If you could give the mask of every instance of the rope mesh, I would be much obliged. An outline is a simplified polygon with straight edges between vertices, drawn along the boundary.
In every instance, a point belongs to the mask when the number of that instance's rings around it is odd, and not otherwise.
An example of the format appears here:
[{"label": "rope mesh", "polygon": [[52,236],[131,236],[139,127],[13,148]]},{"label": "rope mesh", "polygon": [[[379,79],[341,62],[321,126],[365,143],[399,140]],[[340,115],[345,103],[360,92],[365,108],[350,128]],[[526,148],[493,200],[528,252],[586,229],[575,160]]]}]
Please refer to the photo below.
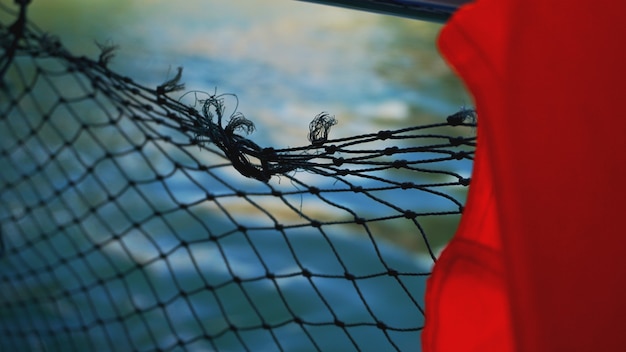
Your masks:
[{"label": "rope mesh", "polygon": [[0,29],[0,326],[0,351],[160,350],[412,350],[418,347],[423,320],[423,290],[431,266],[416,259],[414,252],[426,253],[431,265],[436,259],[436,250],[448,237],[437,225],[457,223],[468,180],[460,174],[473,160],[475,113],[466,108],[439,122],[331,140],[329,130],[338,121],[325,112],[312,119],[306,145],[290,148],[259,146],[253,140],[254,123],[238,111],[236,95],[189,92],[174,100],[171,95],[182,88],[181,74],[155,88],[147,88],[106,68],[112,51],[104,45],[100,57],[93,59],[70,54],[58,39],[42,32],[26,21],[24,5],[19,13],[2,5]]}]

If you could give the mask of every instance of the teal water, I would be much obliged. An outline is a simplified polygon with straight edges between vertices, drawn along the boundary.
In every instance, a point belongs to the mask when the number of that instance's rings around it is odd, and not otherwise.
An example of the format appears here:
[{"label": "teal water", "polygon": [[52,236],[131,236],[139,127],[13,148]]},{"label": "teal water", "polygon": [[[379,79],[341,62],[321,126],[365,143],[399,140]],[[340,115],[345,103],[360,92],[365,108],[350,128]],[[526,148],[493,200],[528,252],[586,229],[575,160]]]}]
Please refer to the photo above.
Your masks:
[{"label": "teal water", "polygon": [[[319,113],[326,110],[340,122],[331,131],[331,139],[381,130],[442,121],[448,115],[472,103],[461,84],[437,52],[435,41],[442,25],[294,1],[264,0],[237,1],[219,0],[194,0],[174,4],[166,0],[120,1],[92,1],[88,7],[75,0],[54,2],[36,2],[31,12],[35,21],[63,39],[63,43],[74,51],[97,57],[98,50],[93,41],[118,45],[119,49],[111,64],[113,69],[148,86],[157,85],[172,77],[179,66],[184,67],[183,80],[187,90],[237,94],[239,111],[256,124],[256,130],[251,137],[258,145],[280,148],[307,144],[308,123]],[[428,220],[443,233],[440,238],[450,238],[459,220]],[[469,178],[471,163],[455,163],[454,170]],[[417,243],[411,243],[411,250],[421,250]],[[236,104],[232,100],[226,102],[229,109]],[[465,197],[462,189],[458,196]],[[192,103],[188,95],[185,102]]]},{"label": "teal water", "polygon": [[[346,266],[353,275],[365,275],[386,270],[368,239],[347,227],[329,227],[327,240],[311,229],[293,230],[285,238],[269,231],[250,231],[249,238],[236,231],[237,227],[221,209],[210,203],[194,208],[195,218],[184,212],[171,212],[164,220],[176,229],[177,237],[164,222],[152,221],[137,231],[127,231],[133,222],[150,215],[139,192],[123,192],[127,179],[144,180],[172,169],[166,160],[153,159],[156,170],[150,173],[144,159],[132,156],[121,162],[127,174],[123,176],[112,163],[101,162],[96,170],[108,189],[99,190],[97,181],[88,177],[76,186],[95,204],[106,199],[109,193],[119,194],[119,204],[99,210],[112,222],[106,225],[89,216],[80,225],[57,230],[58,223],[72,223],[73,214],[83,214],[89,205],[74,194],[47,205],[48,212],[21,217],[20,203],[35,204],[38,193],[3,194],[2,215],[12,214],[21,221],[2,223],[6,243],[19,251],[0,260],[2,283],[0,322],[2,331],[27,331],[19,346],[33,350],[61,350],[64,345],[86,350],[93,343],[107,345],[106,335],[115,337],[118,350],[164,348],[176,343],[172,330],[183,340],[202,333],[221,334],[212,345],[202,340],[189,345],[190,350],[244,350],[241,339],[258,351],[275,350],[275,338],[286,351],[312,351],[309,335],[327,351],[352,350],[352,344],[345,334],[331,325],[310,326],[307,331],[291,323],[276,330],[276,337],[263,330],[245,331],[238,337],[227,329],[230,324],[242,327],[258,325],[262,321],[277,325],[295,315],[315,324],[332,321],[336,315],[341,321],[375,323],[373,316],[399,329],[421,326],[424,320],[411,297],[422,303],[425,277],[402,278],[409,296],[392,277],[380,276],[362,280],[355,284],[334,278],[316,277],[312,279],[333,310],[328,310],[306,278],[296,274],[303,267],[317,274],[342,275]],[[242,1],[193,0],[182,3],[162,0],[81,2],[81,1],[34,2],[31,19],[41,27],[58,36],[72,52],[98,56],[94,41],[116,43],[120,48],[110,68],[152,87],[172,76],[178,66],[184,67],[185,89],[236,93],[240,111],[257,124],[254,140],[264,146],[286,147],[305,144],[309,121],[321,111],[330,111],[339,121],[330,134],[336,138],[441,120],[469,101],[461,86],[436,53],[434,41],[441,26],[291,1],[250,0]],[[399,226],[376,237],[385,264],[401,272],[428,272],[429,266],[422,243],[407,240],[418,237]],[[195,204],[203,196],[192,179],[211,186],[213,193],[228,192],[224,186],[197,175],[177,175],[141,189],[159,209],[172,209],[178,204]],[[247,203],[230,197],[221,204],[240,223],[251,228],[270,220]],[[364,327],[351,330],[361,350],[376,351],[391,348],[382,332]],[[305,213],[312,213],[324,220],[341,218],[335,209],[328,210],[313,197],[295,197],[289,199]],[[304,222],[293,211],[280,204],[259,200],[284,224]],[[391,196],[405,208],[443,209],[450,205],[435,197],[416,204],[399,194]],[[391,333],[400,350],[417,350],[419,345],[419,331]],[[335,199],[361,212],[382,212],[363,200],[337,195]],[[288,275],[270,284],[268,279],[233,285],[232,276],[247,280],[264,275],[267,267],[272,273]],[[206,241],[180,247],[180,239],[191,242],[206,238],[207,226],[219,235],[231,233],[217,244]],[[50,194],[66,182],[63,172],[57,172],[50,185],[40,187],[39,194]],[[451,236],[459,219],[445,219],[439,226],[442,239]],[[261,186],[230,173],[232,183],[249,191]],[[80,153],[86,159],[97,160],[96,147],[85,140]],[[133,143],[109,138],[109,148],[122,150],[133,147]],[[4,182],[19,180],[19,170],[2,169]],[[33,171],[39,161],[20,165],[21,169]],[[458,171],[469,177],[471,164],[463,164]],[[72,154],[58,157],[73,168]],[[54,338],[39,332],[51,329],[59,334]],[[294,190],[294,185],[280,184],[279,189]],[[208,284],[218,288],[211,292],[201,289]],[[157,323],[168,319],[174,328]],[[164,311],[153,308],[168,301]],[[126,321],[115,321],[118,316],[130,316]],[[193,292],[182,299],[180,292]],[[364,307],[359,291],[369,305]],[[112,233],[125,233],[120,239]],[[100,328],[99,321],[110,322]]]},{"label": "teal water", "polygon": [[[239,96],[240,111],[257,123],[256,139],[278,145],[304,144],[309,121],[321,111],[327,111],[336,116],[340,123],[332,130],[335,137],[348,136],[381,128],[439,119],[471,103],[463,88],[436,51],[435,40],[441,25],[294,1],[264,0],[235,1],[219,0],[193,0],[175,4],[165,0],[139,1],[92,1],[88,7],[77,1],[64,0],[33,5],[33,16],[55,33],[61,33],[66,45],[95,56],[98,51],[92,41],[107,42],[120,46],[112,64],[113,68],[148,85],[159,84],[174,74],[176,66],[184,67],[183,79],[187,90],[213,91],[234,93]],[[64,14],[68,7],[77,13],[69,25]]]}]

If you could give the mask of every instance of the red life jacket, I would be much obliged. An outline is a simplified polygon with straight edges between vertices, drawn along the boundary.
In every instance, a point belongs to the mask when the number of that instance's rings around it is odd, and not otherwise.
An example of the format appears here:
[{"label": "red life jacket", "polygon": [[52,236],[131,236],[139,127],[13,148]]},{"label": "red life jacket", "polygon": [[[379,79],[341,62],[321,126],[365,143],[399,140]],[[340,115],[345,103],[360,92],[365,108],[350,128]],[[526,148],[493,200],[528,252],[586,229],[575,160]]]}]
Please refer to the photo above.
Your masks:
[{"label": "red life jacket", "polygon": [[626,351],[626,338],[623,331],[626,324],[626,232],[620,220],[626,215],[626,183],[621,178],[626,176],[626,117],[621,108],[626,96],[626,1],[479,0],[460,9],[445,26],[439,38],[440,51],[462,78],[474,97],[478,116],[478,140],[473,175],[465,211],[457,233],[436,264],[428,284],[426,298],[426,324],[422,335],[424,351]]}]

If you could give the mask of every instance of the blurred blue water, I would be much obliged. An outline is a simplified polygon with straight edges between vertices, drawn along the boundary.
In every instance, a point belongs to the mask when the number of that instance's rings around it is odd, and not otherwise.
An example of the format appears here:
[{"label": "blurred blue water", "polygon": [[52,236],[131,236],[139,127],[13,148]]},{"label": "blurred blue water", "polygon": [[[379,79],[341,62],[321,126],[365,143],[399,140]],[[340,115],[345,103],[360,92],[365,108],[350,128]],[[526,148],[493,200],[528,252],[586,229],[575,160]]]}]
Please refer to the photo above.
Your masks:
[{"label": "blurred blue water", "polygon": [[[70,345],[81,351],[114,344],[118,350],[166,348],[201,334],[218,335],[212,343],[202,340],[188,344],[189,350],[239,351],[251,346],[260,351],[276,350],[276,338],[285,351],[312,351],[312,338],[323,351],[352,351],[352,338],[365,352],[391,349],[382,330],[368,326],[350,328],[350,335],[328,322],[371,323],[381,322],[409,332],[388,332],[401,350],[419,350],[419,329],[424,320],[417,304],[422,305],[425,276],[386,276],[387,267],[405,273],[426,273],[429,269],[428,260],[387,240],[373,242],[358,229],[338,225],[325,227],[325,237],[311,227],[293,228],[283,234],[259,227],[272,225],[274,221],[240,198],[228,197],[219,204],[204,201],[206,187],[219,196],[233,190],[201,172],[172,173],[172,163],[149,144],[142,151],[148,158],[130,154],[102,161],[103,149],[83,135],[74,141],[79,157],[63,149],[63,144],[81,125],[63,122],[65,138],[44,127],[41,131],[45,146],[25,144],[24,150],[60,150],[56,158],[66,171],[45,167],[40,176],[36,171],[49,155],[18,152],[2,158],[2,184],[20,184],[2,195],[2,231],[6,243],[14,250],[0,260],[0,329],[22,338],[0,343],[0,351],[13,346],[33,350],[59,350]],[[388,18],[296,2],[250,0],[245,2],[196,0],[180,3],[162,1],[94,2],[101,13],[97,18],[78,18],[70,28],[62,11],[90,11],[78,1],[33,8],[33,19],[79,53],[85,50],[84,37],[114,41],[122,47],[112,67],[141,83],[154,86],[173,74],[173,67],[184,66],[186,89],[237,93],[240,111],[258,125],[253,139],[262,146],[286,147],[305,144],[310,119],[324,109],[336,115],[340,123],[331,131],[334,138],[427,122],[455,111],[462,103],[454,93],[445,94],[437,80],[447,75],[433,45],[436,25],[420,24],[414,43],[424,67],[411,60],[408,67],[427,77],[411,86],[379,72],[383,69],[407,70],[403,56],[389,57],[402,44],[395,41],[401,25]],[[404,209],[440,211],[455,207],[451,202],[428,194],[417,200],[395,190],[386,195]],[[142,145],[141,131],[120,121],[118,126],[139,139],[123,142],[104,126],[93,130],[113,154]],[[347,216],[309,196],[288,196],[294,207],[328,221]],[[352,193],[334,193],[329,198],[367,217],[387,211]],[[284,224],[307,223],[285,205],[254,198]],[[231,170],[216,170],[237,188],[249,191],[268,190],[254,180],[245,179]],[[274,330],[275,337],[264,329],[244,330],[262,323],[278,324],[292,320],[294,314],[311,325],[302,326],[292,322]],[[470,163],[449,165],[468,177]],[[346,273],[371,277],[355,281],[335,277]],[[77,184],[59,196],[55,196],[71,179]],[[276,184],[277,189],[298,190],[294,184]],[[32,182],[18,183],[23,174],[34,174]],[[157,210],[168,214],[146,222]],[[262,279],[268,271],[280,277],[274,280]],[[174,210],[182,204],[192,207],[190,212]],[[303,277],[303,268],[321,276]],[[28,125],[23,135],[3,136],[26,140]],[[96,165],[87,176],[83,164]],[[65,93],[71,95],[75,87],[65,84]],[[46,205],[39,205],[38,199],[52,197]],[[127,189],[130,179],[141,185]],[[155,181],[156,175],[169,175],[163,181]],[[228,329],[232,325],[241,328],[238,334]],[[171,157],[184,165],[184,156]],[[99,217],[90,214],[96,203]],[[244,235],[237,226],[251,228]],[[12,118],[10,124],[19,124],[20,118]],[[115,203],[105,202],[114,193]],[[233,276],[245,281],[235,284]]]}]

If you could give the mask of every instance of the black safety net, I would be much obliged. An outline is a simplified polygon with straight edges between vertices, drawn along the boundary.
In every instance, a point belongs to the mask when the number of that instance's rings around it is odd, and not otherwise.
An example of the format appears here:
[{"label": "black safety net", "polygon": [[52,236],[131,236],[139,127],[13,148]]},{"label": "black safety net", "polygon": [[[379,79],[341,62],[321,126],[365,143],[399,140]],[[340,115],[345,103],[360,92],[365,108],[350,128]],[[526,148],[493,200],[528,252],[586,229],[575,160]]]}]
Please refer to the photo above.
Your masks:
[{"label": "black safety net", "polygon": [[185,91],[183,70],[156,87],[146,87],[107,68],[113,48],[102,44],[100,57],[89,58],[69,52],[58,38],[38,29],[27,21],[26,6],[0,5],[0,351],[190,350],[195,351],[285,351],[418,350],[424,319],[424,286],[437,254],[457,225],[469,180],[458,171],[470,168],[475,145],[475,112],[467,108],[416,126],[333,139],[332,127],[342,119],[324,112],[312,117],[309,131],[302,131],[302,146],[260,145],[254,142],[254,118],[237,112],[237,96],[208,87],[206,92]]}]

